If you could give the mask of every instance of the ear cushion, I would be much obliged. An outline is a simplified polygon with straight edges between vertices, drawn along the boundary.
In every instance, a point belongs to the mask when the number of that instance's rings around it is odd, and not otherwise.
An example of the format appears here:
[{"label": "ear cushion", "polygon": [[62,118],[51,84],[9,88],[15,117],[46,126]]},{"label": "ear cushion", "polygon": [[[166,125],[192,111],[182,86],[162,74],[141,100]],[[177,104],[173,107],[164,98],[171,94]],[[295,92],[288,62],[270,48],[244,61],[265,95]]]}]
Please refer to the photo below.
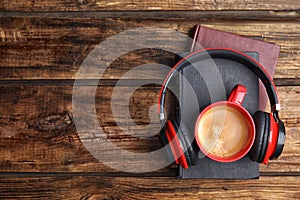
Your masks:
[{"label": "ear cushion", "polygon": [[266,122],[265,126],[265,130],[264,134],[263,141],[261,149],[260,155],[257,162],[262,163],[266,155],[269,142],[268,142],[270,134],[270,114],[264,112],[265,116],[265,122]]},{"label": "ear cushion", "polygon": [[266,152],[268,144],[268,140],[270,132],[270,118],[269,113],[264,112],[260,111],[258,111],[254,114],[253,118],[255,125],[256,133],[255,140],[251,149],[249,153],[249,155],[252,161],[259,162],[259,163],[263,161],[266,154]]},{"label": "ear cushion", "polygon": [[182,139],[185,143],[185,147],[189,155],[191,161],[191,165],[196,165],[198,161],[198,152],[199,152],[198,148],[194,146],[196,144],[190,139],[191,137],[190,132],[186,125],[183,123],[179,124],[178,120],[176,118],[174,121],[176,125],[178,130],[178,134],[180,135]]}]

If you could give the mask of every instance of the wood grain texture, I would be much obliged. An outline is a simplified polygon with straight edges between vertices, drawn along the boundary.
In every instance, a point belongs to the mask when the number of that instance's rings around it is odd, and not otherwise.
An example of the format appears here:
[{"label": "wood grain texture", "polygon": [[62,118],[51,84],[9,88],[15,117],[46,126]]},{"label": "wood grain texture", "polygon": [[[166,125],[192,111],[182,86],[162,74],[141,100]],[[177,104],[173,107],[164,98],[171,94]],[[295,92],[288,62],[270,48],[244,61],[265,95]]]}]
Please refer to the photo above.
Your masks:
[{"label": "wood grain texture", "polygon": [[129,199],[217,199],[221,198],[230,199],[254,199],[300,199],[300,192],[299,177],[293,177],[289,176],[283,177],[262,177],[258,180],[250,180],[244,181],[232,180],[228,181],[222,180],[180,180],[173,178],[142,178],[90,176],[69,176],[49,177],[45,176],[37,177],[6,177],[0,178],[0,192],[2,197],[6,199],[24,198],[37,199]]},{"label": "wood grain texture", "polygon": [[[204,18],[197,20],[178,19],[144,20],[130,19],[132,20],[108,18],[99,20],[97,19],[54,19],[34,17],[23,18],[9,17],[7,18],[3,17],[0,21],[0,67],[1,71],[0,76],[0,80],[63,79],[74,79],[77,71],[84,60],[96,45],[104,41],[111,36],[126,30],[143,27],[161,27],[187,34],[195,24],[202,24],[209,27],[238,34],[281,45],[281,52],[275,75],[276,80],[286,78],[295,79],[300,78],[298,72],[300,60],[300,24],[297,22],[285,22],[227,21],[216,21]],[[151,63],[159,63],[171,66],[174,64],[174,54],[159,50],[142,49],[122,56],[112,63],[103,75],[102,79],[117,79],[121,77],[129,70],[142,64]],[[160,71],[148,69],[140,72],[138,76],[127,77],[127,79],[161,79],[164,75]],[[178,51],[185,51],[186,47],[186,41],[177,41],[177,38],[172,38],[169,33],[165,32],[159,39],[161,47],[167,47],[167,41],[173,40],[179,47]],[[112,51],[117,47],[111,46]]]},{"label": "wood grain texture", "polygon": [[[1,151],[0,160],[0,168],[2,172],[108,172],[116,172],[98,161],[90,154],[81,141],[74,125],[72,110],[72,86],[1,86],[0,110],[2,114],[0,120],[0,147]],[[123,87],[115,94],[118,98],[115,107],[119,112],[112,115],[110,102],[114,86],[102,86],[97,89],[96,100],[96,109],[99,122],[110,141],[123,149],[139,153],[153,151],[161,147],[157,137],[160,127],[155,107],[160,87],[144,87],[135,91],[129,100],[124,95],[131,92],[131,87]],[[300,87],[290,86],[292,87],[278,87],[282,106],[281,117],[286,124],[287,132],[287,139],[283,154],[279,160],[271,161],[269,165],[262,167],[261,172],[288,173],[300,172],[300,140],[299,133],[300,129],[299,122],[300,111],[298,107]],[[174,98],[167,98],[169,109],[174,108]],[[129,116],[124,114],[126,101],[129,101]],[[169,172],[174,174],[171,168],[163,169],[157,173]],[[140,168],[150,163],[140,162],[136,164]],[[93,98],[92,94],[86,93],[86,98]],[[116,153],[111,149],[105,149],[112,154]],[[82,87],[82,91],[88,91],[88,87]],[[151,125],[146,125],[153,119]]]},{"label": "wood grain texture", "polygon": [[63,1],[65,0],[29,1],[20,1],[22,0],[15,1],[3,0],[0,5],[0,10],[3,11],[82,11],[87,10],[91,11],[100,10],[166,10],[297,10],[300,6],[298,0],[259,0],[255,1],[247,0],[232,0],[228,1],[208,0],[197,0],[169,1],[165,0],[161,1],[150,1],[142,0],[138,1],[122,0],[103,1],[101,0],[71,0]]},{"label": "wood grain texture", "polygon": [[[145,1],[114,0],[110,1],[90,0],[44,0],[15,1],[1,0],[0,5],[0,151],[0,199],[7,199],[200,199],[234,199],[300,199],[300,136],[299,102],[300,94],[300,53],[300,31],[299,16],[300,4],[298,0],[237,0],[221,1],[217,0]],[[284,151],[280,159],[260,166],[261,176],[259,180],[178,180],[174,178],[176,165],[172,165],[151,173],[130,174],[113,170],[94,158],[84,145],[74,124],[72,101],[72,90],[75,76],[81,64],[94,47],[111,36],[129,29],[153,26],[167,28],[187,34],[195,23],[281,45],[281,52],[275,76],[275,82],[280,85],[278,88],[282,106],[281,117],[286,124],[287,136]],[[128,101],[125,96],[134,86],[143,81],[161,80],[167,71],[143,69],[138,72],[139,76],[127,76],[123,86],[116,94],[118,98],[115,107],[121,112],[113,116],[110,105],[114,86],[117,80],[136,66],[148,63],[159,63],[170,66],[174,64],[174,54],[158,50],[142,49],[122,56],[112,63],[104,74],[96,92],[96,113],[99,122],[110,141],[122,149],[138,153],[153,151],[161,147],[157,135],[160,127],[156,114],[156,104],[159,87],[153,84],[145,85],[133,93],[129,100],[129,116],[124,115],[124,102]],[[82,89],[88,91],[92,75],[82,82]],[[168,110],[174,108],[174,99],[168,96]],[[142,168],[153,163],[137,162],[134,167]],[[160,38],[162,45],[171,36],[163,33]],[[184,51],[187,41],[177,41],[181,46],[177,50]],[[114,151],[110,149],[103,149],[114,155]],[[86,91],[86,98],[93,96]],[[152,118],[154,123],[148,125]],[[117,48],[113,46],[108,50]]]}]

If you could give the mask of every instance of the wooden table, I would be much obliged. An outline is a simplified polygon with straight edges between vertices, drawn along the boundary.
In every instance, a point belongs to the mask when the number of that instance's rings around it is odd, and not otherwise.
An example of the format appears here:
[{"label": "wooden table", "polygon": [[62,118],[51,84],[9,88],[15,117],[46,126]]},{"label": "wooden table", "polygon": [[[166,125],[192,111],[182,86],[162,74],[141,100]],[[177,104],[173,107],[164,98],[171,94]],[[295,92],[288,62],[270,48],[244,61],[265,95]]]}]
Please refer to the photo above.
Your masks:
[{"label": "wooden table", "polygon": [[[0,114],[0,199],[13,199],[21,197],[41,199],[118,199],[153,198],[164,199],[201,198],[205,199],[226,198],[243,198],[272,199],[277,198],[300,199],[300,111],[299,107],[300,97],[300,27],[299,16],[300,2],[296,0],[239,0],[221,1],[217,0],[145,1],[113,0],[109,1],[93,0],[72,0],[20,1],[2,0],[0,4]],[[281,52],[274,79],[277,85],[282,105],[281,117],[286,124],[287,136],[284,151],[280,159],[261,166],[261,176],[259,180],[176,180],[174,164],[151,173],[131,174],[120,172],[106,166],[92,156],[81,141],[75,127],[72,112],[72,91],[75,77],[80,66],[88,54],[95,46],[109,37],[129,29],[152,26],[167,28],[187,34],[195,23],[281,45]],[[173,54],[158,50],[142,49],[121,56],[107,69],[99,83],[96,95],[96,108],[99,122],[112,142],[124,149],[136,152],[148,152],[160,148],[157,135],[153,134],[151,129],[137,128],[131,124],[127,127],[133,135],[125,134],[115,122],[126,124],[131,120],[121,115],[114,118],[111,111],[110,102],[116,80],[121,77],[129,70],[138,65],[153,62],[173,65]],[[159,91],[159,86],[151,84],[138,89],[130,99],[130,114],[133,121],[139,125],[146,125],[150,119],[148,111],[156,102]],[[141,71],[140,79],[150,77],[157,80],[161,79],[163,75],[150,70]],[[122,86],[125,92],[130,90],[132,80],[128,78],[127,85]],[[152,123],[154,129],[159,127],[158,120]],[[120,102],[125,101],[123,94],[119,94]],[[133,137],[150,135],[151,137]]]}]

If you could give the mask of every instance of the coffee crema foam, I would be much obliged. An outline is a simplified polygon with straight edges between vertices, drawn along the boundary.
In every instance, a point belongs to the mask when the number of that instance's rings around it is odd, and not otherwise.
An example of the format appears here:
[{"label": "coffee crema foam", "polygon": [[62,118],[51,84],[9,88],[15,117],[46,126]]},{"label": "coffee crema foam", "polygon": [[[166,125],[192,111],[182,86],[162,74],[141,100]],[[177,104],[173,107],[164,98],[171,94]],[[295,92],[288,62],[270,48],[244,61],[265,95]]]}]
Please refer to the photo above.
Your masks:
[{"label": "coffee crema foam", "polygon": [[239,111],[232,107],[224,105],[219,105],[211,108],[202,116],[198,125],[198,138],[201,145],[204,150],[209,153],[215,156],[222,157],[228,157],[234,155],[240,151],[246,144],[248,140],[250,123],[247,120]]}]

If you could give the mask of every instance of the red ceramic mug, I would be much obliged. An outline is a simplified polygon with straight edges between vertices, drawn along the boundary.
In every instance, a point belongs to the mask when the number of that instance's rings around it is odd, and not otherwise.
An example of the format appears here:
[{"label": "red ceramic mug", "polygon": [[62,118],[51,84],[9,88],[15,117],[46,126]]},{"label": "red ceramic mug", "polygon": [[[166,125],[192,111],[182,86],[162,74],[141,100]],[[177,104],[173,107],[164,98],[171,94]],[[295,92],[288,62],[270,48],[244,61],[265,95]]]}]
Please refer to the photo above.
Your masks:
[{"label": "red ceramic mug", "polygon": [[253,119],[249,113],[242,105],[242,103],[246,94],[246,87],[238,84],[231,93],[227,101],[222,101],[214,103],[205,108],[200,114],[197,119],[195,129],[195,137],[198,145],[204,154],[213,160],[220,162],[232,162],[240,159],[248,153],[254,143],[255,135],[255,127]]}]

